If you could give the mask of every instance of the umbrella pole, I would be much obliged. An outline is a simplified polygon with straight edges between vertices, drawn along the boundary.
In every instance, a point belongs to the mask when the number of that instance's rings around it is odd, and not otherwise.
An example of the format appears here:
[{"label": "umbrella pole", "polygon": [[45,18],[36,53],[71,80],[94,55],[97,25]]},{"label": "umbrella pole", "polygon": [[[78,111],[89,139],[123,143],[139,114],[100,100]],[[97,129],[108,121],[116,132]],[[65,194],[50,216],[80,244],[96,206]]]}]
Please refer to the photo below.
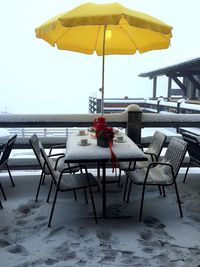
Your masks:
[{"label": "umbrella pole", "polygon": [[103,42],[103,48],[102,63],[102,80],[101,95],[102,93],[101,100],[101,115],[103,115],[104,103],[104,81],[105,65],[105,45],[106,33],[107,25],[104,26]]}]

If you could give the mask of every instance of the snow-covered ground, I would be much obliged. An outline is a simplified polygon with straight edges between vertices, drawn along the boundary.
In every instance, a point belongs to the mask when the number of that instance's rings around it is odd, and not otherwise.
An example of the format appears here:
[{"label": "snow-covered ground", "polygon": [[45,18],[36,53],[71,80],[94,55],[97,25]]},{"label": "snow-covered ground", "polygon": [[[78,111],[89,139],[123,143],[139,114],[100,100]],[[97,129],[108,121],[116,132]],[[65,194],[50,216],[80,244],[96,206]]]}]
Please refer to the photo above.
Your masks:
[{"label": "snow-covered ground", "polygon": [[[39,172],[15,172],[13,176],[16,184],[15,189],[11,187],[9,178],[4,174],[0,176],[8,201],[1,200],[4,208],[0,212],[0,267],[25,267],[36,266],[41,267],[45,266],[60,267],[85,266],[89,267],[108,266],[121,267],[125,266],[150,267],[195,267],[200,266],[200,191],[200,168],[194,168],[190,171],[185,184],[182,183],[185,171],[184,167],[177,178],[184,217],[180,219],[174,188],[166,188],[166,198],[160,196],[157,188],[148,188],[145,197],[143,221],[139,224],[138,220],[141,192],[140,186],[134,186],[130,203],[122,202],[123,188],[118,188],[115,183],[108,186],[107,199],[107,210],[110,215],[117,216],[128,216],[128,218],[99,219],[98,225],[94,222],[91,204],[86,205],[82,195],[78,194],[78,201],[74,200],[71,192],[61,193],[58,197],[51,228],[46,227],[52,202],[46,203],[49,181],[43,186],[37,203],[35,203],[34,198],[39,177]],[[99,216],[101,214],[101,193],[95,191],[94,196]],[[109,170],[108,176],[114,175]]]}]

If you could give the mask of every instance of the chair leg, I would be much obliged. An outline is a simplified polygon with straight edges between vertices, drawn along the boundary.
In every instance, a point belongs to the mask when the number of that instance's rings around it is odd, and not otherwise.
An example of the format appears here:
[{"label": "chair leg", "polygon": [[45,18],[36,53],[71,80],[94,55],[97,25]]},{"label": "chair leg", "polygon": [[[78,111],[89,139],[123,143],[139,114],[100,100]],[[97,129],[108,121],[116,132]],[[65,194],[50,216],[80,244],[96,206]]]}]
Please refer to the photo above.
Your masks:
[{"label": "chair leg", "polygon": [[42,183],[43,177],[43,171],[40,176],[40,180],[39,181],[37,190],[35,200],[35,202],[37,202],[39,194],[40,188]]},{"label": "chair leg", "polygon": [[122,170],[120,168],[119,170],[119,174],[118,179],[117,186],[120,187],[121,179],[121,174]]},{"label": "chair leg", "polygon": [[98,223],[97,218],[96,209],[94,200],[92,191],[91,186],[88,180],[88,186],[90,194],[91,201],[92,203],[93,211],[95,219],[95,222]]},{"label": "chair leg", "polygon": [[48,203],[50,198],[51,193],[53,185],[53,181],[51,181],[51,182],[48,194],[46,202]]},{"label": "chair leg", "polygon": [[101,191],[99,181],[97,187],[97,192],[100,192]]},{"label": "chair leg", "polygon": [[191,163],[191,159],[190,159],[188,164],[187,167],[185,175],[183,181],[184,184],[186,180],[186,179],[189,169]]},{"label": "chair leg", "polygon": [[76,191],[74,189],[73,192],[75,200],[77,200],[77,198]]},{"label": "chair leg", "polygon": [[43,171],[43,176],[42,183],[40,184],[44,185],[45,180],[46,176],[44,172]]},{"label": "chair leg", "polygon": [[180,216],[183,217],[183,215],[181,205],[179,194],[178,192],[178,188],[176,182],[174,182],[176,194],[177,196],[178,207],[179,205]]},{"label": "chair leg", "polygon": [[5,164],[7,169],[7,170],[9,174],[10,179],[13,187],[15,186],[15,184],[12,177],[10,170],[7,163]]},{"label": "chair leg", "polygon": [[145,189],[146,184],[143,184],[142,195],[140,209],[139,221],[141,222],[142,218],[143,208],[144,199]]},{"label": "chair leg", "polygon": [[49,228],[51,225],[51,223],[52,219],[55,206],[58,193],[58,187],[57,185],[56,190],[53,202],[51,211],[49,219],[48,226]]},{"label": "chair leg", "polygon": [[84,188],[84,192],[86,204],[88,204],[88,200],[87,195],[86,188]]},{"label": "chair leg", "polygon": [[130,180],[129,191],[128,189],[128,194],[127,198],[126,203],[129,203],[130,195],[131,190],[133,182]]},{"label": "chair leg", "polygon": [[2,203],[0,199],[0,208],[3,209]]},{"label": "chair leg", "polygon": [[128,182],[128,176],[126,176],[125,188],[124,189],[123,201],[125,201],[127,188]]},{"label": "chair leg", "polygon": [[160,195],[162,195],[161,187],[162,186],[158,185]]},{"label": "chair leg", "polygon": [[101,167],[99,162],[98,161],[97,170],[97,177],[100,177],[100,171]]},{"label": "chair leg", "polygon": [[162,188],[163,196],[166,197],[165,189],[163,185]]},{"label": "chair leg", "polygon": [[7,200],[3,187],[0,181],[0,187],[2,194],[4,198],[4,200]]}]

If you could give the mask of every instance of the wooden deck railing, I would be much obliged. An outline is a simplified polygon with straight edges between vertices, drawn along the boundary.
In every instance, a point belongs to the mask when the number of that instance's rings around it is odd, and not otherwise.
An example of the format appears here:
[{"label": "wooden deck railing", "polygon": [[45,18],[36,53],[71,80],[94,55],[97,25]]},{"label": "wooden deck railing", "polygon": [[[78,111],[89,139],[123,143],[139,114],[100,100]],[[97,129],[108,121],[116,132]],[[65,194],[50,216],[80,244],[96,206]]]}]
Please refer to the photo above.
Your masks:
[{"label": "wooden deck railing", "polygon": [[[200,114],[200,104],[195,104],[183,102],[180,99],[178,102],[168,101],[165,99],[160,98],[156,99],[131,98],[105,98],[104,103],[104,113],[119,113],[125,110],[128,105],[132,104],[136,104],[140,106],[142,108],[143,112],[155,113],[166,112],[176,113],[181,114],[179,113],[192,114]],[[92,97],[89,97],[89,112],[92,113],[100,113],[101,111],[101,99],[96,98]]]},{"label": "wooden deck railing", "polygon": [[[19,135],[18,136],[14,149],[30,149],[29,137],[33,131],[33,133],[45,128],[47,133],[50,128],[55,128],[57,133],[62,133],[64,134],[49,135],[47,134],[43,136],[41,134],[40,138],[46,148],[48,148],[56,144],[66,143],[67,137],[67,133],[75,129],[83,127],[86,128],[91,126],[93,121],[99,114],[80,114],[72,115],[67,115],[0,115],[0,128],[9,128],[12,133],[22,128],[26,128],[27,133],[29,134]],[[200,127],[200,114],[173,114],[173,115],[153,113],[142,113],[138,106],[133,105],[127,111],[116,114],[105,114],[107,124],[112,127],[120,127],[125,129],[129,137],[136,143],[141,143],[141,129],[148,127],[156,127],[157,129],[160,127],[173,127],[178,129],[181,127]],[[25,169],[26,164],[24,158],[14,163],[13,168],[20,168],[20,166]],[[0,137],[0,143],[4,143],[7,141],[8,137]],[[26,165],[30,167],[30,162]]]},{"label": "wooden deck railing", "polygon": [[[200,127],[200,114],[171,114],[171,115],[163,113],[142,113],[139,107],[135,105],[130,105],[135,108],[131,109],[131,108],[124,112],[115,114],[105,114],[106,120],[108,125],[112,127],[119,127],[124,128],[131,139],[140,144],[141,134],[141,129],[147,127],[172,127],[176,128],[185,127]],[[18,137],[27,141],[31,133],[31,130],[39,128],[43,129],[46,128],[47,133],[49,128],[54,128],[58,129],[56,135],[44,135],[44,139],[54,140],[50,143],[55,142],[61,141],[66,138],[68,131],[74,129],[74,127],[80,128],[81,127],[90,127],[94,119],[100,115],[98,114],[87,114],[49,115],[25,115],[4,115],[0,116],[0,128],[11,128],[16,130],[20,128],[29,128],[28,135],[20,136]],[[64,128],[64,133],[59,135],[59,129],[62,129],[61,134]],[[2,140],[5,138],[1,137],[0,139]]]}]

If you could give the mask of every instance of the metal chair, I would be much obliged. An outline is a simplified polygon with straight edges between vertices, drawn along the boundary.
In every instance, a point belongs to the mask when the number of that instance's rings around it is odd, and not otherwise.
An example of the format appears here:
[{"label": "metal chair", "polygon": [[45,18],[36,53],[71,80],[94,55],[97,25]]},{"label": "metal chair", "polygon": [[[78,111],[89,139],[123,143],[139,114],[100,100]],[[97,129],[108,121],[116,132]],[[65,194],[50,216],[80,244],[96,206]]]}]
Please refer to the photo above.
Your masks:
[{"label": "metal chair", "polygon": [[[5,166],[7,170],[11,181],[12,186],[13,186],[14,188],[15,184],[12,177],[8,164],[8,160],[10,156],[12,150],[15,142],[17,138],[17,134],[16,134],[11,137],[10,137],[5,145],[2,149],[0,159],[0,172]],[[6,201],[6,196],[1,183],[0,184],[0,188],[2,192],[4,198]],[[0,207],[2,207],[2,205],[0,202]]]},{"label": "metal chair", "polygon": [[184,132],[182,132],[183,140],[185,140],[188,144],[188,148],[189,160],[186,171],[183,181],[183,183],[185,183],[188,172],[191,165],[193,163],[198,166],[200,167],[200,137],[190,133]]},{"label": "metal chair", "polygon": [[[98,187],[99,186],[93,175],[90,173],[88,173],[87,168],[83,168],[85,169],[85,173],[69,173],[73,168],[68,168],[64,169],[60,172],[55,170],[51,164],[43,147],[41,143],[39,141],[40,151],[45,163],[43,167],[43,170],[47,167],[51,176],[52,180],[49,192],[49,196],[53,185],[57,188],[56,189],[53,202],[51,211],[48,224],[48,227],[50,227],[55,206],[58,193],[59,192],[73,191],[83,189],[84,191],[85,196],[86,200],[86,203],[88,203],[86,189],[89,189],[93,210],[94,215],[96,223],[97,223],[97,218],[95,205],[91,187],[97,186]],[[68,173],[66,173],[67,170]]]},{"label": "metal chair", "polygon": [[[124,172],[136,169],[136,168],[140,168],[147,167],[150,163],[154,161],[158,161],[160,155],[165,143],[167,136],[161,132],[157,131],[155,131],[152,141],[146,151],[144,151],[145,155],[147,156],[148,160],[143,162],[120,162],[119,165],[119,184],[120,182],[121,176],[121,172],[124,171]],[[125,200],[128,183],[128,178],[126,178],[124,193],[123,200]],[[142,146],[139,147],[143,150]],[[128,198],[127,201],[128,203]]]},{"label": "metal chair", "polygon": [[181,217],[183,216],[176,180],[178,173],[186,153],[187,149],[187,142],[184,141],[177,138],[173,137],[170,142],[168,146],[164,158],[159,162],[154,162],[150,163],[148,167],[138,169],[138,168],[132,171],[127,171],[126,174],[130,180],[131,184],[142,185],[143,189],[142,190],[142,196],[141,200],[140,209],[139,222],[142,218],[143,209],[144,197],[146,185],[151,186],[162,186],[163,190],[165,186],[170,186],[174,184],[177,198],[177,200]]},{"label": "metal chair", "polygon": [[[30,137],[29,141],[32,148],[40,166],[42,171],[41,174],[37,189],[35,200],[37,202],[40,190],[42,184],[44,184],[45,177],[48,175],[50,175],[49,169],[45,166],[45,168],[43,168],[44,164],[44,160],[42,156],[41,155],[39,143],[39,140],[36,134],[34,134]],[[65,154],[61,153],[52,154],[52,150],[55,148],[57,148],[60,146],[53,146],[50,150],[50,154],[48,155],[49,159],[50,162],[54,169],[56,169],[60,171],[62,171],[62,169],[66,169],[66,173],[69,167],[73,167],[73,172],[79,172],[80,170],[80,166],[77,164],[70,164],[64,163],[64,155]]]}]

